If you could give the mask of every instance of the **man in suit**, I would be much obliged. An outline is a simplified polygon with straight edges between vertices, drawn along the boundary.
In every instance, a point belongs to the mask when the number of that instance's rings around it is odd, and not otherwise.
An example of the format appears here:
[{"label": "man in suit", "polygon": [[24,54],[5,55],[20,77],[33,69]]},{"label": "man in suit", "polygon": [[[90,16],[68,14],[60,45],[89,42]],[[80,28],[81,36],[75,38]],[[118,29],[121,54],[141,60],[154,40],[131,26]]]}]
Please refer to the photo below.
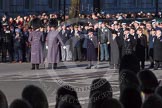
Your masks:
[{"label": "man in suit", "polygon": [[69,31],[67,30],[65,25],[63,25],[62,28],[61,32],[60,30],[60,35],[62,40],[66,47],[66,49],[63,48],[63,46],[61,46],[61,49],[62,61],[71,61],[72,59],[72,53],[70,49],[70,38]]},{"label": "man in suit", "polygon": [[77,61],[77,60],[81,61],[82,60],[81,47],[81,33],[82,32],[78,31],[78,26],[75,26],[74,29],[74,36],[72,38],[72,49],[73,57],[73,61]]}]

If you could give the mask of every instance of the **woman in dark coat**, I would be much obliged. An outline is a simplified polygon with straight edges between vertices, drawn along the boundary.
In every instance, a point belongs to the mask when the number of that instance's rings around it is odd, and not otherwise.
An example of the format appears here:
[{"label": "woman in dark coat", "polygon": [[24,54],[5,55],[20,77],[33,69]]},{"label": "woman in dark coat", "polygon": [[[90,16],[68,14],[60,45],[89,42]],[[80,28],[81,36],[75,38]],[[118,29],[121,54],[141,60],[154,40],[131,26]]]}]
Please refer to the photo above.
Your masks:
[{"label": "woman in dark coat", "polygon": [[43,58],[42,43],[43,39],[42,36],[43,38],[43,33],[41,32],[39,28],[41,27],[41,20],[38,18],[36,18],[32,20],[32,26],[34,31],[32,31],[29,35],[28,41],[30,42],[31,46],[31,58],[32,68],[30,69],[34,70],[35,68],[38,69],[39,69],[39,64],[43,63]]},{"label": "woman in dark coat", "polygon": [[154,53],[155,67],[154,68],[156,71],[159,67],[161,61],[162,63],[162,37],[161,30],[157,30],[156,33],[157,38],[155,38],[153,50],[155,51],[153,51]]},{"label": "woman in dark coat", "polygon": [[112,37],[110,39],[111,55],[110,64],[111,67],[115,69],[118,68],[120,61],[120,53],[119,49],[122,45],[122,42],[120,37],[118,36],[116,31],[112,31]]},{"label": "woman in dark coat", "polygon": [[87,59],[89,62],[88,67],[85,68],[87,69],[91,69],[92,66],[94,66],[94,68],[97,68],[97,65],[95,64],[97,60],[97,56],[96,52],[98,44],[97,38],[98,37],[94,36],[93,32],[94,34],[94,30],[93,29],[89,29],[88,32],[88,36],[89,37],[85,38],[84,43],[86,45],[87,51]]},{"label": "woman in dark coat", "polygon": [[59,31],[56,30],[57,24],[57,20],[53,19],[50,19],[50,24],[49,22],[51,29],[52,30],[48,33],[47,38],[48,53],[47,54],[47,60],[49,64],[52,64],[52,69],[56,69],[57,68],[57,64],[60,60],[60,55],[59,48],[60,48],[59,46],[60,42],[62,46],[64,46],[63,48],[65,49],[65,46],[64,45],[60,36]]}]

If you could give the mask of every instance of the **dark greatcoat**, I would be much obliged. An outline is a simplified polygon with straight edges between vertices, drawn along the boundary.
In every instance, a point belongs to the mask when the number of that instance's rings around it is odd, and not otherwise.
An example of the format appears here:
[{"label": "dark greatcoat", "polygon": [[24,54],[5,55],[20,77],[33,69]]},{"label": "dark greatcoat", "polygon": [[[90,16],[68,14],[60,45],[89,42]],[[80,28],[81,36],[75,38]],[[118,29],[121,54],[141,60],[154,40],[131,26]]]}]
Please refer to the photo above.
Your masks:
[{"label": "dark greatcoat", "polygon": [[110,38],[110,42],[111,52],[111,57],[110,64],[112,65],[117,64],[115,65],[119,64],[120,58],[120,54],[119,47],[121,46],[120,43],[121,45],[121,40],[119,36],[118,36],[114,39]]},{"label": "dark greatcoat", "polygon": [[128,38],[127,39],[123,39],[122,52],[122,56],[129,54],[132,54],[133,52],[134,42],[135,44],[134,39],[132,35],[128,35]]},{"label": "dark greatcoat", "polygon": [[48,47],[47,60],[48,63],[58,63],[60,60],[60,54],[59,49],[60,47],[59,46],[60,42],[63,47],[64,45],[64,43],[63,43],[59,33],[58,31],[52,30],[54,31],[50,31],[47,36],[47,45]]},{"label": "dark greatcoat", "polygon": [[147,46],[147,38],[143,33],[142,36],[137,38],[136,50],[136,54],[137,58],[141,61],[145,61],[145,49]]},{"label": "dark greatcoat", "polygon": [[98,44],[97,37],[95,36],[91,36],[93,37],[87,36],[89,37],[85,38],[84,42],[86,42],[87,48],[87,60],[90,61],[96,61],[97,59],[96,48],[97,50]]},{"label": "dark greatcoat", "polygon": [[31,44],[31,63],[34,64],[38,64],[43,63],[43,57],[42,44],[43,38],[42,40],[43,34],[41,31],[34,31],[29,34],[29,39],[28,40]]},{"label": "dark greatcoat", "polygon": [[162,60],[162,36],[159,38],[155,38],[153,50],[154,50],[154,60],[159,61],[161,62]]}]

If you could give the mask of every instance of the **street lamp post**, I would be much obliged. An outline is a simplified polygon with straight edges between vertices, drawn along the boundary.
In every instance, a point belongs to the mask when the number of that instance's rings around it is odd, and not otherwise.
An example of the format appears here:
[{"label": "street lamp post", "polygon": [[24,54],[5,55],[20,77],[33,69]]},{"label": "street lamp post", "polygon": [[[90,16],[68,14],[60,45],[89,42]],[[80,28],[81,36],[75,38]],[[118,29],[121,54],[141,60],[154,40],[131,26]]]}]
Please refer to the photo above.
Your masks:
[{"label": "street lamp post", "polygon": [[156,17],[158,17],[159,7],[158,1],[160,0],[155,0],[156,10]]},{"label": "street lamp post", "polygon": [[64,21],[66,18],[66,0],[64,0]]}]

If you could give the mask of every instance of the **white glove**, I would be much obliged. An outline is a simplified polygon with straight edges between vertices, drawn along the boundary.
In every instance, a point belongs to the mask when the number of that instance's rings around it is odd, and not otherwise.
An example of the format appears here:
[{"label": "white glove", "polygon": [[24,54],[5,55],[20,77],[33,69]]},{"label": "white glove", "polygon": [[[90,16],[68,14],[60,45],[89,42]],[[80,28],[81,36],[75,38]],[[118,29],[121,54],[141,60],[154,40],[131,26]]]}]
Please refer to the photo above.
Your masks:
[{"label": "white glove", "polygon": [[63,49],[66,49],[66,46],[63,46]]},{"label": "white glove", "polygon": [[48,46],[46,46],[46,49],[48,49]]}]

